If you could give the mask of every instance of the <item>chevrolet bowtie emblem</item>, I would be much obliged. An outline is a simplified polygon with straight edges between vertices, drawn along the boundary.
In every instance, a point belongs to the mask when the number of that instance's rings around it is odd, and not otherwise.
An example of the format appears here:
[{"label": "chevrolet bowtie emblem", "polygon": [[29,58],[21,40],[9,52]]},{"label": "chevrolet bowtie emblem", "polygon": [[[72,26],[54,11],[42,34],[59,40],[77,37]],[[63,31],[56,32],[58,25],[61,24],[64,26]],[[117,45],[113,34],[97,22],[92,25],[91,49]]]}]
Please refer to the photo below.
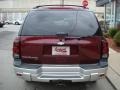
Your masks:
[{"label": "chevrolet bowtie emblem", "polygon": [[65,43],[61,41],[56,44],[60,45],[64,45]]}]

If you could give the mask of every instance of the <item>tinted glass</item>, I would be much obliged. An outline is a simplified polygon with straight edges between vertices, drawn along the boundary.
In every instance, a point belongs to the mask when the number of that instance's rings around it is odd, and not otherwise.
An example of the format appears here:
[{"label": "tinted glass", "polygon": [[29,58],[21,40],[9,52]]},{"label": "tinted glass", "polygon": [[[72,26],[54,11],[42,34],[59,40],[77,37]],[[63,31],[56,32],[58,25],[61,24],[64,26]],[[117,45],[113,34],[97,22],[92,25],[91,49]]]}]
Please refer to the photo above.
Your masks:
[{"label": "tinted glass", "polygon": [[92,12],[84,11],[66,10],[68,11],[64,10],[52,10],[46,11],[46,10],[44,11],[31,11],[28,15],[25,21],[22,29],[22,33],[20,34],[25,35],[55,35],[60,32],[62,32],[66,33],[71,36],[89,36],[93,35],[97,32],[98,28],[98,24],[96,19],[93,13]]}]

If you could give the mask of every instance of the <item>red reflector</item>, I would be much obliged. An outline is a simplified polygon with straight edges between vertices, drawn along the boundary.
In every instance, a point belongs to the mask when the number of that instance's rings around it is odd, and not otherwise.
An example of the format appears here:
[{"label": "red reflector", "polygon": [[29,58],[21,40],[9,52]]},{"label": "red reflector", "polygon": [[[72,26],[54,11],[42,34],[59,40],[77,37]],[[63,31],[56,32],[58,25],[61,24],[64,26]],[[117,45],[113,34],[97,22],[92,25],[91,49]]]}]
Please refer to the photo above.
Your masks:
[{"label": "red reflector", "polygon": [[108,50],[108,45],[107,41],[103,40],[102,43],[103,53],[108,53],[109,49]]},{"label": "red reflector", "polygon": [[13,47],[13,52],[18,54],[19,53],[19,49],[17,47]]},{"label": "red reflector", "polygon": [[102,55],[107,55],[107,57],[109,53],[108,42],[106,40],[102,40]]},{"label": "red reflector", "polygon": [[19,56],[20,52],[20,37],[16,37],[18,38],[15,38],[13,45],[13,57],[15,55]]}]

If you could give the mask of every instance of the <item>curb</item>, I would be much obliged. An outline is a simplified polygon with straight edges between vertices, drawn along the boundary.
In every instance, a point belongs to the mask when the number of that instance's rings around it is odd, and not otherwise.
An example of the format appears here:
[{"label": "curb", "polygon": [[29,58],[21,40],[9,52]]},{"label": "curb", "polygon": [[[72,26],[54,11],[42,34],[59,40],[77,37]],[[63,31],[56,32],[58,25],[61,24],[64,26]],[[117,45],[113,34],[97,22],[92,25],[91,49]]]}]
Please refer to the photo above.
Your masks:
[{"label": "curb", "polygon": [[106,78],[111,85],[112,85],[115,90],[117,90],[116,86],[115,86],[109,78],[109,77],[106,76]]}]

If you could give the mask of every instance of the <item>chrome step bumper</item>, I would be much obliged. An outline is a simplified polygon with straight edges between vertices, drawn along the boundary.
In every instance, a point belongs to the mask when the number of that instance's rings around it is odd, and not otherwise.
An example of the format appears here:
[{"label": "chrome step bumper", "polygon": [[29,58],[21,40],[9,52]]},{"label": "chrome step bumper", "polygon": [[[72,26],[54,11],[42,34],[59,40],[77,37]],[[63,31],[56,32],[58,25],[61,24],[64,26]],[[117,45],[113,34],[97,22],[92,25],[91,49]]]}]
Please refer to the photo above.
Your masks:
[{"label": "chrome step bumper", "polygon": [[78,65],[42,65],[38,68],[30,69],[15,67],[14,68],[14,69],[17,75],[25,80],[30,81],[48,82],[52,80],[69,80],[73,82],[78,82],[93,81],[97,80],[101,77],[99,76],[105,75],[107,68],[108,67],[104,68],[90,69],[88,69],[86,70],[82,68]]}]

